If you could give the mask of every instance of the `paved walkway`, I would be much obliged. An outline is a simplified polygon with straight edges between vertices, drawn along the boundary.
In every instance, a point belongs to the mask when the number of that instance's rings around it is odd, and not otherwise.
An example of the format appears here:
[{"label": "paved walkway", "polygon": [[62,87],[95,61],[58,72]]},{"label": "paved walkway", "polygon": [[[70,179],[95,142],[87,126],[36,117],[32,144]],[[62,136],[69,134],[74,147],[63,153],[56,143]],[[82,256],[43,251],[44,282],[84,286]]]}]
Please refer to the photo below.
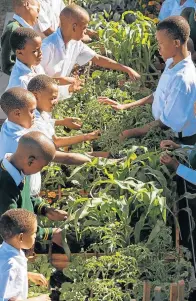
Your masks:
[{"label": "paved walkway", "polygon": [[[13,15],[12,10],[12,1],[10,0],[0,0],[0,36],[2,33],[4,28],[9,21],[10,20],[11,20]],[[4,93],[5,89],[7,86],[9,78],[8,76],[0,71],[0,96]],[[2,111],[0,108],[0,122],[6,118],[6,116]]]}]

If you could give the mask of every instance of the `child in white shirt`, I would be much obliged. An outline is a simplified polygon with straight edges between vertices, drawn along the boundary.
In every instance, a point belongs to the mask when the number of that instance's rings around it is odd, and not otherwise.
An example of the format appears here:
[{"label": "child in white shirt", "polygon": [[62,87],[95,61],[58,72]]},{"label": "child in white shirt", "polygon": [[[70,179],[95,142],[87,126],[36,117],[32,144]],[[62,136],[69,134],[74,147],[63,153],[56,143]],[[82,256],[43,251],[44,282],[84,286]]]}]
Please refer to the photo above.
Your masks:
[{"label": "child in white shirt", "polygon": [[[42,53],[41,48],[42,42],[41,38],[38,33],[36,33],[33,29],[27,28],[18,28],[11,34],[10,42],[12,49],[16,54],[17,59],[12,71],[7,89],[18,86],[26,89],[30,79],[39,74],[46,74],[43,68],[40,64],[42,57]],[[59,77],[54,79],[59,83],[59,98],[64,99],[70,96],[72,92],[76,91],[80,89],[80,82],[74,78]],[[70,86],[69,83],[73,83]]]},{"label": "child in white shirt", "polygon": [[147,104],[152,104],[152,111],[155,121],[141,127],[124,131],[121,138],[138,137],[146,134],[151,129],[154,127],[160,127],[164,129],[171,128],[177,137],[185,144],[194,144],[196,141],[196,121],[194,108],[196,100],[196,71],[189,52],[187,48],[187,42],[189,38],[190,30],[188,23],[182,16],[174,16],[165,19],[158,24],[156,35],[158,41],[160,54],[166,62],[166,66],[157,86],[156,91],[152,94],[140,100],[127,104],[120,104],[110,99],[101,97],[99,101],[105,104],[113,105],[111,106],[117,110],[130,109]]},{"label": "child in white shirt", "polygon": [[[1,216],[0,221],[0,235],[3,239],[3,243],[0,247],[0,300],[7,301],[13,298],[15,300],[26,300],[28,297],[28,279],[38,285],[47,286],[47,281],[43,275],[34,273],[27,273],[27,260],[23,251],[23,249],[29,250],[34,244],[36,236],[37,228],[37,219],[35,214],[31,212],[24,209],[12,209],[7,211]],[[49,295],[41,295],[40,297],[27,299],[34,301],[45,301],[50,300]]]},{"label": "child in white shirt", "polygon": [[42,49],[44,54],[41,63],[47,75],[52,76],[69,76],[75,64],[83,65],[91,61],[98,66],[115,70],[121,71],[127,73],[132,80],[140,78],[139,74],[131,68],[118,63],[115,61],[106,57],[97,54],[90,48],[81,41],[82,40],[87,29],[88,24],[90,20],[88,13],[84,9],[79,6],[73,4],[65,7],[62,11],[60,15],[60,28],[54,33],[48,37],[43,41]]},{"label": "child in white shirt", "polygon": [[14,12],[13,21],[9,22],[5,28],[1,38],[1,61],[2,71],[7,74],[10,75],[16,59],[15,53],[12,50],[10,44],[10,37],[13,31],[18,27],[31,28],[33,29],[33,27],[37,22],[37,20],[39,13],[40,6],[37,0],[24,1],[20,0],[16,0],[14,1],[13,2],[13,8]]},{"label": "child in white shirt", "polygon": [[38,129],[51,139],[53,140],[57,148],[62,147],[68,146],[79,143],[87,141],[96,140],[99,136],[99,131],[95,131],[87,134],[81,134],[76,136],[62,137],[57,137],[55,134],[55,126],[58,125],[67,126],[67,124],[70,129],[70,125],[74,129],[80,129],[82,125],[80,119],[74,118],[66,118],[62,120],[55,120],[51,118],[50,114],[57,103],[58,93],[58,87],[55,82],[52,78],[45,75],[38,75],[31,80],[28,85],[28,90],[34,94],[36,98],[37,102],[37,107],[35,113],[35,125],[37,129]]}]

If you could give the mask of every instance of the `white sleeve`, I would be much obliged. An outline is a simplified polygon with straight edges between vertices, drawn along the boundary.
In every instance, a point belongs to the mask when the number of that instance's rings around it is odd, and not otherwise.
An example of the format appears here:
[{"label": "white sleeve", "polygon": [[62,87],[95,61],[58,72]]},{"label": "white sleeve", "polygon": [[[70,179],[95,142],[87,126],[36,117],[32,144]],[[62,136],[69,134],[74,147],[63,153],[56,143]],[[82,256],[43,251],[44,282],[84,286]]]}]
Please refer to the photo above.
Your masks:
[{"label": "white sleeve", "polygon": [[40,63],[47,75],[46,69],[47,71],[47,66],[52,58],[52,51],[50,46],[44,42],[42,44],[42,51],[43,55],[41,63]]},{"label": "white sleeve", "polygon": [[190,168],[185,166],[185,165],[180,164],[177,169],[176,174],[178,175],[187,181],[195,185],[196,185],[196,171]]},{"label": "white sleeve", "polygon": [[64,85],[62,86],[57,86],[59,87],[59,91],[58,100],[63,100],[71,97],[72,93],[69,92],[69,89],[70,85]]},{"label": "white sleeve", "polygon": [[173,82],[171,87],[168,93],[167,99],[165,101],[166,104],[160,117],[161,122],[170,128],[175,132],[181,132],[183,129],[186,123],[188,122],[193,111],[193,102],[192,100],[194,96],[194,89],[191,89],[191,87],[187,87],[185,83],[182,78],[178,77],[176,77],[176,78]]},{"label": "white sleeve", "polygon": [[41,4],[40,11],[38,18],[38,25],[41,32],[43,32],[47,30],[47,29],[51,27],[51,25],[52,25],[50,20],[48,16],[47,15],[46,11],[45,11],[43,6]]},{"label": "white sleeve", "polygon": [[96,57],[96,52],[94,51],[89,47],[82,42],[79,43],[81,43],[80,48],[80,52],[78,56],[76,61],[80,66],[84,65],[90,61],[95,55]]},{"label": "white sleeve", "polygon": [[21,278],[17,277],[17,270],[15,269],[9,264],[7,267],[8,268],[3,270],[5,271],[1,271],[0,280],[1,285],[0,286],[0,301],[7,301],[11,298],[15,297],[19,297],[21,296],[22,282],[20,284],[20,279]]}]

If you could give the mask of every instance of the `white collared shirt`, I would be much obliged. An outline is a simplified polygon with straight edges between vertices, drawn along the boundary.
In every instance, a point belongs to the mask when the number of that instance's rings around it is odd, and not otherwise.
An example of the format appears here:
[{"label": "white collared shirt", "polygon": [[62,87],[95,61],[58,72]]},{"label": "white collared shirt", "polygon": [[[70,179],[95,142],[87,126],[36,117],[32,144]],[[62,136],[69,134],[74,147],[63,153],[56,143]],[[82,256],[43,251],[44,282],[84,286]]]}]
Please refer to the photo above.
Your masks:
[{"label": "white collared shirt", "polygon": [[54,0],[56,1],[50,0],[38,0],[40,4],[40,11],[38,19],[38,25],[39,29],[42,33],[48,29],[48,28],[52,28],[55,32],[59,26],[60,22],[60,21],[59,17],[62,10],[64,9],[65,5],[63,1],[61,0]]},{"label": "white collared shirt", "polygon": [[42,44],[43,58],[41,63],[47,75],[52,76],[61,77],[65,76],[69,76],[75,64],[83,65],[89,62],[96,54],[95,52],[81,41],[71,40],[66,46],[64,43],[61,32],[59,27],[56,32],[49,36],[50,37],[45,38]]},{"label": "white collared shirt", "polygon": [[[36,76],[42,74],[46,74],[45,71],[41,65],[36,66],[31,69],[27,66],[17,59],[16,58],[16,62],[12,70],[8,85],[6,89],[6,90],[15,87],[20,87],[26,89],[30,80]],[[71,93],[69,93],[69,85],[64,85],[62,86],[58,86],[59,93],[58,98],[59,100],[63,100],[69,98],[71,95]]]},{"label": "white collared shirt", "polygon": [[28,132],[29,130],[24,128],[17,124],[12,122],[7,119],[6,119],[2,125],[0,133],[0,160],[3,159],[6,153],[14,153],[16,150],[18,146],[18,142],[21,136],[22,136]]},{"label": "white collared shirt", "polygon": [[45,74],[45,72],[42,66],[40,65],[33,67],[33,69],[31,69],[27,66],[17,59],[16,58],[16,62],[12,70],[8,85],[6,89],[6,90],[10,88],[17,87],[21,87],[25,89],[27,89],[27,88],[29,81],[37,75],[41,74]]},{"label": "white collared shirt", "polygon": [[[0,160],[3,159],[7,152],[8,153],[14,153],[16,150],[18,146],[18,142],[21,137],[22,136],[30,131],[35,130],[39,130],[35,127],[30,128],[32,129],[26,129],[17,124],[12,122],[7,119],[3,124],[1,128],[0,137]],[[40,173],[36,173],[36,174],[29,176],[30,186],[30,193],[32,196],[37,195],[40,193],[41,187],[41,175]],[[13,178],[15,180],[13,172],[12,175],[7,168],[5,165],[6,170],[10,173],[10,174]],[[18,185],[16,182],[17,186],[20,185],[21,179]]]},{"label": "white collared shirt", "polygon": [[182,132],[182,137],[191,136],[196,133],[196,118],[194,110],[194,106],[196,103],[196,70],[191,58],[191,54],[188,57],[177,64],[173,68],[169,68],[174,59],[169,59],[166,63],[165,69],[160,79],[156,90],[154,94],[154,100],[152,106],[152,112],[155,120],[161,120],[161,122],[173,130],[177,137],[179,132]]},{"label": "white collared shirt", "polygon": [[195,5],[195,0],[188,0],[182,5],[180,5],[180,0],[179,0],[175,1],[175,2],[173,6],[173,8],[171,12],[171,16],[180,16],[183,10],[188,7],[195,8],[196,4]]},{"label": "white collared shirt", "polygon": [[43,133],[50,139],[52,140],[54,135],[55,135],[55,120],[51,118],[49,114],[46,112],[44,112],[40,113],[37,109],[35,112],[35,124],[37,129]]},{"label": "white collared shirt", "polygon": [[33,27],[26,22],[23,18],[16,14],[14,14],[13,19],[17,21],[21,26],[25,28],[29,28],[33,29]]},{"label": "white collared shirt", "polygon": [[19,186],[21,182],[25,181],[24,180],[24,175],[23,173],[18,171],[9,161],[8,158],[13,154],[11,153],[6,153],[4,157],[2,162],[4,167],[5,167],[6,171],[8,172],[15,182],[17,186]]},{"label": "white collared shirt", "polygon": [[28,281],[27,264],[27,260],[23,251],[22,250],[18,250],[13,247],[5,242],[4,241],[0,248],[0,301],[7,301],[14,297],[21,300],[26,300],[28,296]]}]

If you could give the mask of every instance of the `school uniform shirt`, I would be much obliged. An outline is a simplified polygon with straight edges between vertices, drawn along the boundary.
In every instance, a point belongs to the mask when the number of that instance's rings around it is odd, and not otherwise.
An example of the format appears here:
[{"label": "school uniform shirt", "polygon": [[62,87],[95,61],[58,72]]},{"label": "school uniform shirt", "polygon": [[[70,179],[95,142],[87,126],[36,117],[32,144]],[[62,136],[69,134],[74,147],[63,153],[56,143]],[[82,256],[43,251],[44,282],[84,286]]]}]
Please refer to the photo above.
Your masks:
[{"label": "school uniform shirt", "polygon": [[182,164],[180,164],[177,169],[176,174],[181,177],[185,180],[195,185],[196,185],[196,170],[194,170]]},{"label": "school uniform shirt", "polygon": [[35,124],[37,129],[41,132],[45,134],[48,138],[52,140],[54,135],[55,135],[55,120],[51,118],[51,116],[46,112],[42,112],[40,113],[37,109],[35,112]]},{"label": "school uniform shirt", "polygon": [[[12,122],[7,119],[6,119],[1,128],[0,137],[0,146],[1,144],[0,151],[0,159],[1,161],[4,157],[6,153],[14,153],[16,150],[18,146],[18,142],[21,137],[22,136],[32,130],[36,130],[35,126],[30,129],[26,129],[17,124]],[[40,173],[36,173],[36,174],[29,176],[30,186],[30,193],[33,197],[34,196],[39,194],[41,189],[41,175]]]},{"label": "school uniform shirt", "polygon": [[65,5],[63,1],[61,0],[54,0],[56,1],[50,0],[38,0],[40,4],[40,12],[38,18],[38,26],[39,30],[43,33],[45,31],[49,28],[52,28],[55,32],[59,26],[60,22],[60,18],[59,17],[62,10],[64,9]]},{"label": "school uniform shirt", "polygon": [[195,8],[196,4],[195,5],[195,0],[188,0],[182,5],[180,5],[180,0],[178,0],[174,3],[173,8],[171,12],[171,16],[180,16],[183,10],[188,7],[192,7]]},{"label": "school uniform shirt", "polygon": [[32,28],[25,20],[16,14],[14,14],[13,19],[13,21],[9,22],[5,28],[1,38],[1,61],[2,71],[8,75],[10,75],[13,67],[15,63],[16,59],[16,55],[15,54],[12,50],[10,44],[10,37],[13,31],[18,28],[21,27],[28,28]]},{"label": "school uniform shirt", "polygon": [[161,122],[173,130],[177,138],[178,137],[178,133],[182,132],[182,137],[193,136],[196,132],[196,122],[195,109],[194,109],[196,102],[196,71],[190,55],[189,56],[177,64],[171,69],[169,68],[174,59],[167,60],[165,69],[160,79],[156,90],[154,94],[154,100],[152,106],[152,112],[155,120],[161,120]]},{"label": "school uniform shirt", "polygon": [[[34,198],[30,197],[30,189],[28,177],[24,177],[23,173],[17,170],[11,163],[8,159],[11,155],[10,153],[6,155],[0,163],[0,201],[1,199],[0,206],[0,216],[8,210],[18,208],[22,208],[27,210],[33,212],[38,215],[43,215],[45,211],[48,206],[42,199],[38,197]],[[50,240],[52,236],[53,232],[53,228],[43,228],[38,225],[37,235],[37,239],[41,241],[42,240]]]},{"label": "school uniform shirt", "polygon": [[56,32],[49,36],[50,37],[45,38],[42,44],[43,58],[41,63],[47,75],[61,77],[65,76],[69,76],[75,64],[77,64],[81,66],[89,62],[96,54],[95,52],[81,41],[77,41],[73,40],[69,41],[67,45],[64,43],[61,32],[59,27]]},{"label": "school uniform shirt", "polygon": [[0,301],[8,301],[9,299],[14,297],[21,300],[26,300],[28,296],[28,281],[27,264],[27,260],[23,251],[22,250],[18,250],[4,241],[0,248]]},{"label": "school uniform shirt", "polygon": [[165,0],[162,5],[161,8],[158,18],[161,21],[170,16],[171,16],[171,13],[175,4],[176,1],[177,3],[177,0]]},{"label": "school uniform shirt", "polygon": [[[20,87],[26,89],[30,80],[36,76],[42,74],[46,74],[44,69],[43,68],[40,64],[36,66],[35,66],[31,69],[27,66],[17,59],[16,58],[16,62],[12,70],[8,85],[6,89],[7,90],[13,87]],[[59,100],[63,100],[70,97],[73,93],[69,93],[69,85],[58,86],[59,93],[58,98]]]}]

